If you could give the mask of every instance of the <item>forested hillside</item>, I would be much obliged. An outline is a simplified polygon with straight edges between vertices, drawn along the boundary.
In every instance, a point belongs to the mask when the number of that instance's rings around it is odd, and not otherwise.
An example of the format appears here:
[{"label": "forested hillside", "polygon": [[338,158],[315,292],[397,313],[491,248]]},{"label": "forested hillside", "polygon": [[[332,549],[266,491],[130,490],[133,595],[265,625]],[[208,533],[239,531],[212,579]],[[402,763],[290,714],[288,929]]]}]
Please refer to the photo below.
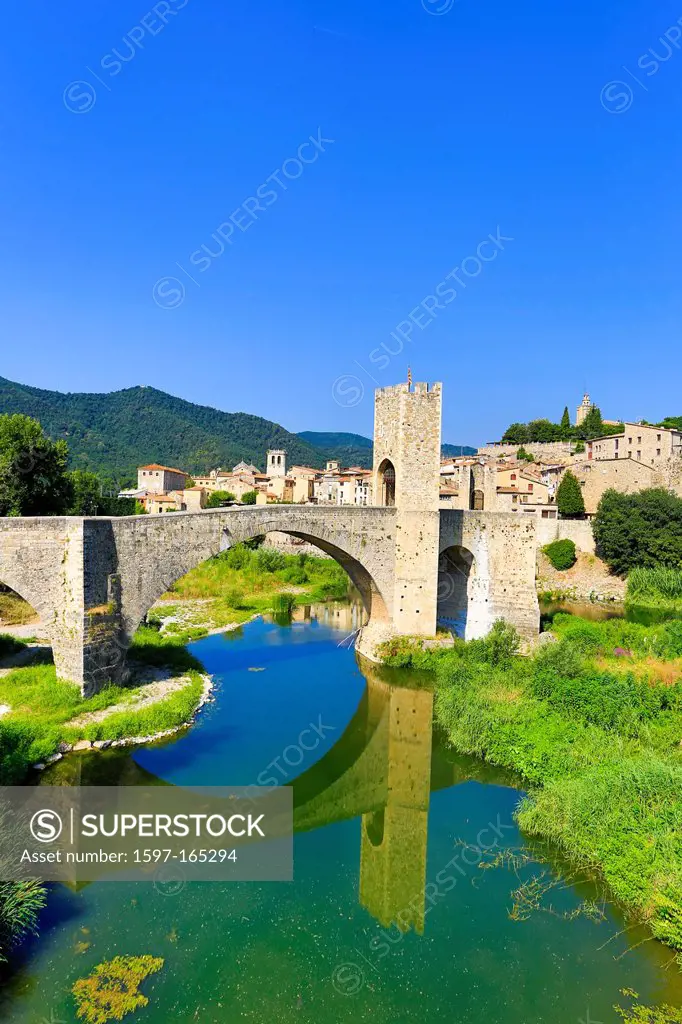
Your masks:
[{"label": "forested hillside", "polygon": [[[36,418],[53,440],[67,440],[70,468],[90,470],[119,483],[134,479],[136,466],[151,462],[177,466],[193,473],[216,467],[231,468],[242,459],[264,469],[266,449],[286,448],[288,465],[303,464],[322,469],[327,459],[336,459],[344,465],[372,466],[372,444],[371,438],[351,433],[319,432],[292,433],[272,421],[247,413],[230,413],[194,404],[153,388],[140,386],[111,393],[63,393],[35,388],[0,378],[0,413],[20,413]],[[474,449],[444,444],[443,454],[473,454]]]},{"label": "forested hillside", "polygon": [[217,466],[230,467],[242,459],[263,468],[267,448],[286,448],[290,462],[323,466],[327,455],[277,424],[260,417],[244,413],[228,413],[194,404],[149,387],[137,387],[105,394],[72,393],[67,394],[35,388],[0,378],[0,413],[22,413],[37,419],[51,438],[67,440],[71,467],[91,470],[113,478],[132,477],[137,466],[152,461],[172,465],[194,472]]}]

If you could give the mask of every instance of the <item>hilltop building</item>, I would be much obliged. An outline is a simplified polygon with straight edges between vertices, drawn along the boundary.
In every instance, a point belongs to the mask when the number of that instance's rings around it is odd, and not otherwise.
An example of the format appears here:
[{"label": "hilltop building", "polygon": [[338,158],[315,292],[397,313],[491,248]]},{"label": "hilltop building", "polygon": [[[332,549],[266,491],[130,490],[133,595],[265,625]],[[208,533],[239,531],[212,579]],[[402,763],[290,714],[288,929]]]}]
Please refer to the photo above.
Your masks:
[{"label": "hilltop building", "polygon": [[181,470],[156,464],[151,464],[138,468],[138,489],[144,489],[151,492],[160,494],[174,490],[183,490],[190,475]]}]

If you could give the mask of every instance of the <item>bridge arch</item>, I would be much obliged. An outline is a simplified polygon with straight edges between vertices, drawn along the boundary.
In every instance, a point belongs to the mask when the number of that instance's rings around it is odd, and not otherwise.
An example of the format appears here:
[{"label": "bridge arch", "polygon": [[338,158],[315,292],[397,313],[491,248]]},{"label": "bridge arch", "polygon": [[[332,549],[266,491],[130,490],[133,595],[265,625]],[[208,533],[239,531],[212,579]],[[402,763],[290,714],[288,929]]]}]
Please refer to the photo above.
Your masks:
[{"label": "bridge arch", "polygon": [[306,541],[332,557],[342,566],[360,593],[368,618],[374,622],[390,623],[391,571],[379,542],[387,528],[390,537],[392,519],[389,510],[376,509],[376,544],[367,528],[367,517],[356,517],[352,508],[334,515],[335,510],[301,506],[270,508],[217,510],[191,516],[170,513],[157,517],[138,517],[126,520],[127,527],[122,527],[123,520],[110,520],[116,546],[118,575],[120,579],[120,612],[123,636],[129,640],[150,608],[177,580],[206,560],[240,543],[270,532],[283,532]]},{"label": "bridge arch", "polygon": [[440,552],[438,564],[438,588],[437,619],[438,623],[463,638],[468,638],[467,627],[469,612],[475,586],[477,567],[473,554],[469,549],[458,544],[453,544]]}]

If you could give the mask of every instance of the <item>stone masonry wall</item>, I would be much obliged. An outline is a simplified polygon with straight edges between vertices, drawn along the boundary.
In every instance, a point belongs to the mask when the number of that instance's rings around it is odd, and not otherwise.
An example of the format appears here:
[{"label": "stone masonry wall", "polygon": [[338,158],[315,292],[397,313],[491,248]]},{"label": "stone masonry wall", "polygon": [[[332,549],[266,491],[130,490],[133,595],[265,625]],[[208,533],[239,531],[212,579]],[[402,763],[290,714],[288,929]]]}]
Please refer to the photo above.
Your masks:
[{"label": "stone masonry wall", "polygon": [[439,494],[441,434],[441,386],[416,383],[412,391],[406,382],[396,387],[377,389],[375,401],[374,461],[374,494],[380,496],[379,472],[383,461],[389,458],[395,469],[396,538],[395,543],[395,583],[392,623],[396,633],[433,636],[436,631],[438,543],[440,528]]}]

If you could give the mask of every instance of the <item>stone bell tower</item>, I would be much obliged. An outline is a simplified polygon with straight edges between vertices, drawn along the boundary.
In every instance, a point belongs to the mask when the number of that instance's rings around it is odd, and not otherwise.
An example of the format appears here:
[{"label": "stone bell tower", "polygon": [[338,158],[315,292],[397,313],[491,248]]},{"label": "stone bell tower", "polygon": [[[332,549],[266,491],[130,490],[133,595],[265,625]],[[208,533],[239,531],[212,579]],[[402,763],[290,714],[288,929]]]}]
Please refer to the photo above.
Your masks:
[{"label": "stone bell tower", "polygon": [[273,478],[286,477],[286,456],[287,454],[285,450],[267,450],[267,461],[266,472],[269,477]]},{"label": "stone bell tower", "polygon": [[374,464],[373,470],[374,504],[396,506],[395,565],[395,585],[393,599],[393,629],[399,634],[435,636],[436,630],[439,539],[440,535],[439,492],[440,472],[442,385],[406,382],[395,386],[378,389],[375,393]]}]

